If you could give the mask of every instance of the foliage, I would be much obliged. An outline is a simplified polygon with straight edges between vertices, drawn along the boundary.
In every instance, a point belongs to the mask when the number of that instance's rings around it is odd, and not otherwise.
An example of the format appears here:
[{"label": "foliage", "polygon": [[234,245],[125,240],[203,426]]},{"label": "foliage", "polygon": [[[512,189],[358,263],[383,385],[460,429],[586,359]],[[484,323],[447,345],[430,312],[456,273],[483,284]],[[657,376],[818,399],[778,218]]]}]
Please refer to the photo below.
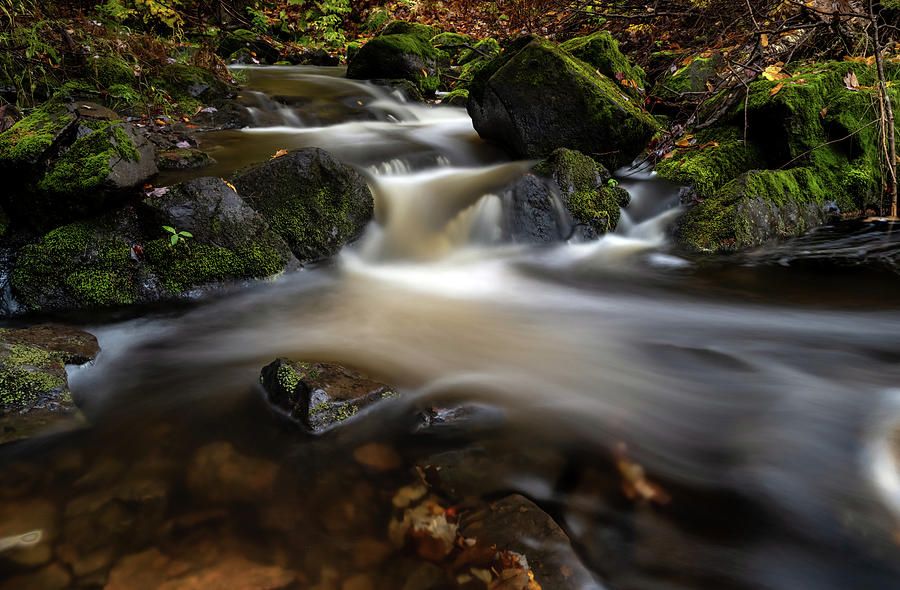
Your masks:
[{"label": "foliage", "polygon": [[171,248],[181,243],[186,243],[186,238],[193,238],[193,234],[186,231],[180,231],[170,226],[165,225],[161,227],[169,234],[169,243]]}]

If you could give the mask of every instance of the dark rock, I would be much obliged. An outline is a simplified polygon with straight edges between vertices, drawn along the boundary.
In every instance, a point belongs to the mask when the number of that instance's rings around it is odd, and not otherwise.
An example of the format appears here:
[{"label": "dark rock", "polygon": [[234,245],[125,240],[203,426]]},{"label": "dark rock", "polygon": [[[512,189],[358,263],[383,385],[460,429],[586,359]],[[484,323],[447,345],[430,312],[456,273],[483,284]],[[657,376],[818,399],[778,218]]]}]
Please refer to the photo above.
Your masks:
[{"label": "dark rock", "polygon": [[21,114],[12,104],[7,104],[0,107],[0,134],[11,128],[17,121],[21,119]]},{"label": "dark rock", "polygon": [[572,39],[561,44],[560,48],[595,68],[602,74],[611,80],[615,80],[624,91],[634,98],[639,98],[643,93],[646,86],[646,78],[642,69],[633,65],[628,58],[620,52],[617,41],[613,39],[608,31],[599,31],[590,35]]},{"label": "dark rock", "polygon": [[54,563],[36,571],[13,576],[0,583],[0,590],[64,590],[70,587],[72,577],[64,567]]},{"label": "dark rock", "polygon": [[120,120],[120,116],[112,110],[102,105],[93,102],[81,101],[75,102],[75,113],[79,119],[85,120],[108,121]]},{"label": "dark rock", "polygon": [[223,37],[216,50],[216,53],[223,58],[228,58],[241,49],[246,49],[253,53],[262,62],[272,64],[278,61],[280,53],[278,49],[255,33],[246,29],[237,29]]},{"label": "dark rock", "polygon": [[246,47],[242,47],[227,57],[227,63],[231,65],[250,65],[258,62],[250,49]]},{"label": "dark rock", "polygon": [[306,148],[292,151],[285,155],[251,167],[238,173],[232,180],[242,197],[268,221],[273,230],[281,236],[300,261],[318,260],[336,254],[342,246],[360,236],[373,214],[374,204],[372,195],[363,177],[353,169],[337,160],[332,154],[318,148]]},{"label": "dark rock", "polygon": [[467,108],[473,119],[474,127],[482,137],[499,143],[517,157],[545,157],[557,148],[566,147],[596,156],[606,165],[615,168],[628,163],[642,150],[658,127],[657,122],[611,80],[596,73],[595,69],[546,41],[526,38],[508,49],[476,74],[471,85]]},{"label": "dark rock", "polygon": [[0,443],[32,436],[49,427],[68,427],[82,425],[82,420],[68,388],[65,364],[85,364],[94,359],[99,350],[96,339],[92,335],[66,326],[49,324],[25,329],[0,329]]},{"label": "dark rock", "polygon": [[208,444],[197,450],[187,470],[187,484],[192,494],[206,502],[230,504],[231,503],[256,503],[271,495],[278,475],[278,465],[270,461],[243,454],[236,450],[231,443],[223,441]]},{"label": "dark rock", "polygon": [[396,79],[394,80],[372,80],[372,83],[381,86],[386,86],[390,88],[395,92],[400,94],[406,100],[412,102],[424,102],[424,98],[422,94],[414,83],[404,79]]},{"label": "dark rock", "polygon": [[697,92],[704,92],[708,91],[707,83],[713,82],[718,74],[718,70],[726,65],[722,54],[716,53],[707,58],[694,58],[689,65],[683,66],[675,71],[664,76],[658,81],[653,92],[656,96],[670,100],[679,99],[682,93]]},{"label": "dark rock", "polygon": [[566,534],[552,518],[535,504],[517,493],[490,504],[489,509],[468,515],[461,520],[460,532],[464,537],[475,538],[487,545],[496,545],[499,550],[506,550],[524,555],[537,583],[545,590],[592,589],[601,588],[590,573],[581,563]]},{"label": "dark rock", "polygon": [[468,101],[469,91],[464,88],[459,88],[461,89],[451,91],[443,97],[440,103],[441,105],[465,108]]},{"label": "dark rock", "polygon": [[[0,553],[0,570],[33,568],[50,562],[53,554],[53,544],[59,534],[58,519],[58,511],[53,503],[45,500],[27,499],[18,501],[10,501],[0,504],[0,539],[11,537],[19,537],[19,542],[14,546]],[[26,535],[39,531],[39,535]]]},{"label": "dark rock", "polygon": [[440,65],[443,60],[449,61],[449,57],[443,51],[435,49],[427,40],[409,34],[391,34],[377,37],[364,45],[348,64],[347,77],[353,79],[406,79],[413,83],[424,96],[434,95],[440,83]]},{"label": "dark rock", "polygon": [[508,233],[512,240],[519,242],[546,243],[560,241],[568,235],[571,223],[567,221],[559,199],[543,181],[532,174],[527,174],[515,182],[504,195]]},{"label": "dark rock", "polygon": [[324,430],[354,415],[360,410],[381,400],[396,395],[395,389],[385,384],[370,379],[350,369],[336,364],[296,362],[285,359],[278,359],[261,370],[261,382],[271,404],[280,409],[312,431]]},{"label": "dark rock", "polygon": [[323,49],[319,48],[317,49],[307,49],[300,52],[293,52],[287,55],[286,60],[294,65],[331,66],[336,66],[340,64],[340,58],[333,56]]},{"label": "dark rock", "polygon": [[438,27],[398,20],[388,24],[380,34],[380,36],[396,35],[397,34],[414,36],[424,41],[429,41],[441,32]]},{"label": "dark rock", "polygon": [[252,116],[245,106],[234,102],[227,102],[217,107],[205,107],[193,117],[192,122],[200,128],[211,129],[237,129],[247,127],[253,125],[253,120]]}]

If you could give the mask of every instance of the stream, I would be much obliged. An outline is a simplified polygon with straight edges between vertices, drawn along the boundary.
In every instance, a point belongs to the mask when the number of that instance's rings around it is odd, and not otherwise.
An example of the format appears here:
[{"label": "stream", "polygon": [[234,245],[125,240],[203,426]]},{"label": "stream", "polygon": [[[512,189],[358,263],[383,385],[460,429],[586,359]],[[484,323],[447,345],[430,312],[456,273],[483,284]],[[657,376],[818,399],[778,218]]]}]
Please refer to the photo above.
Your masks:
[{"label": "stream", "polygon": [[[70,384],[93,427],[0,447],[0,507],[22,497],[53,507],[57,555],[76,546],[77,562],[120,563],[121,556],[157,547],[170,554],[205,550],[206,546],[301,572],[298,588],[338,588],[350,573],[367,576],[371,588],[419,590],[408,582],[421,563],[411,554],[361,560],[373,543],[385,543],[392,494],[414,480],[411,469],[372,473],[353,460],[353,450],[372,441],[396,450],[406,467],[468,457],[459,479],[472,496],[491,501],[516,492],[534,501],[563,527],[593,580],[576,587],[618,590],[882,590],[900,586],[900,237],[889,223],[865,222],[822,228],[802,238],[726,258],[690,257],[672,248],[667,230],[680,211],[678,190],[644,168],[619,170],[614,175],[633,197],[615,233],[595,240],[541,246],[503,242],[504,186],[531,168],[478,139],[465,110],[405,103],[388,89],[345,79],[341,68],[269,67],[245,69],[249,83],[242,96],[257,121],[252,128],[204,133],[200,145],[218,161],[210,168],[163,177],[158,185],[196,176],[222,176],[283,149],[320,146],[364,173],[375,196],[375,221],[339,258],[194,305],[115,322],[100,319],[84,327],[98,337],[102,351],[94,365],[71,371]],[[342,363],[397,387],[401,395],[361,413],[324,436],[308,436],[269,409],[259,386],[259,370],[277,357]],[[232,495],[196,481],[199,449],[224,442],[252,461],[278,466],[277,486],[263,489],[248,483]],[[615,458],[625,452],[669,498],[664,504],[625,498]],[[464,421],[425,429],[415,418],[423,408],[468,407]],[[80,587],[120,588],[85,565]],[[102,516],[113,506],[129,518]]]}]

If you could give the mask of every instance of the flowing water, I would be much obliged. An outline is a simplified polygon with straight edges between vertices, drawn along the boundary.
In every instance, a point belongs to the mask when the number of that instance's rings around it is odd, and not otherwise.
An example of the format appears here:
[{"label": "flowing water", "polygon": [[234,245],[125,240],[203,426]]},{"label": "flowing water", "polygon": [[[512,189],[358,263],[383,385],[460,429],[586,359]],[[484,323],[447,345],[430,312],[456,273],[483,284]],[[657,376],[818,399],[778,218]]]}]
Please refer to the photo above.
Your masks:
[{"label": "flowing water", "polygon": [[[207,547],[300,572],[298,587],[336,588],[351,574],[362,573],[375,588],[405,588],[419,561],[403,552],[372,560],[360,548],[384,541],[392,493],[415,478],[408,469],[374,473],[353,461],[353,450],[373,441],[397,450],[407,467],[475,456],[457,477],[474,498],[493,500],[517,491],[537,503],[563,526],[595,580],[571,587],[623,589],[890,589],[900,587],[900,478],[896,463],[900,410],[900,241],[887,223],[821,229],[805,238],[722,260],[684,257],[670,246],[666,231],[679,211],[677,190],[644,170],[620,170],[616,176],[633,197],[616,233],[595,241],[539,246],[503,241],[504,185],[524,174],[532,162],[514,162],[478,139],[464,110],[404,103],[386,89],[342,79],[340,69],[250,68],[246,95],[259,127],[205,134],[202,144],[219,162],[202,174],[221,175],[285,148],[322,146],[365,173],[375,196],[376,218],[360,241],[347,248],[333,264],[312,267],[187,309],[89,327],[104,348],[95,365],[73,372],[70,382],[93,427],[0,449],[0,505],[44,499],[54,508],[56,555],[84,546],[76,564],[102,553],[106,569],[125,555],[157,546],[169,556]],[[267,409],[258,385],[260,368],[276,357],[340,362],[397,386],[401,394],[320,437],[309,437]],[[203,481],[202,448],[237,448],[247,472],[277,466],[277,486],[233,483],[233,494]],[[626,499],[616,461],[624,454],[664,491],[667,503]],[[461,405],[473,407],[467,419],[445,428],[424,428],[416,421],[417,409]],[[102,588],[108,578],[84,566],[80,584]],[[121,527],[103,519],[111,502],[129,515]]]}]

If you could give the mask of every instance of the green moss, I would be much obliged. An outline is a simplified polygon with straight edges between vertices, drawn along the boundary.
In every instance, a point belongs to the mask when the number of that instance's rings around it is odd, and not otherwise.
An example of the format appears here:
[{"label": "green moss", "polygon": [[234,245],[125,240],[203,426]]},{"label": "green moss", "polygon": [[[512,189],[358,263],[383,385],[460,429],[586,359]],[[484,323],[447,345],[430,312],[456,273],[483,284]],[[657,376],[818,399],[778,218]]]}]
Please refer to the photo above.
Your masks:
[{"label": "green moss", "polygon": [[[401,34],[390,34],[377,37],[368,42],[353,59],[348,68],[348,77],[354,79],[392,79],[401,77],[415,83],[422,94],[433,95],[440,85],[440,72],[437,64],[443,60],[449,61],[449,56],[444,52],[435,48],[427,41],[413,35]],[[421,66],[410,68],[409,56],[418,57],[422,62]]]},{"label": "green moss", "polygon": [[468,49],[461,54],[458,61],[461,65],[469,63],[476,60],[487,60],[492,59],[500,54],[501,50],[499,43],[494,38],[488,38],[477,42],[473,47],[475,49]]},{"label": "green moss", "polygon": [[437,27],[403,21],[393,21],[383,30],[380,36],[399,35],[407,35],[412,36],[427,42],[440,33],[440,29]]},{"label": "green moss", "polygon": [[433,37],[430,42],[436,48],[447,52],[451,59],[457,59],[464,49],[463,45],[470,44],[474,41],[470,37],[457,33],[449,33],[442,33]]},{"label": "green moss", "polygon": [[8,130],[0,135],[0,163],[9,168],[20,165],[33,163],[52,146],[56,137],[74,121],[74,117],[58,101],[50,101],[27,117],[19,121]]},{"label": "green moss", "polygon": [[182,293],[196,286],[220,281],[264,278],[281,272],[284,267],[284,260],[277,250],[262,245],[252,244],[240,249],[232,250],[212,245],[186,243],[171,247],[167,240],[161,239],[149,242],[144,249],[144,256],[153,273],[157,275],[167,289],[174,293]]},{"label": "green moss", "polygon": [[93,60],[94,71],[96,79],[101,88],[109,88],[114,85],[120,84],[129,85],[134,85],[135,81],[135,73],[131,65],[126,62],[118,55],[106,55]]},{"label": "green moss", "polygon": [[135,145],[121,124],[115,123],[106,123],[104,128],[76,140],[63,156],[54,162],[44,177],[38,184],[39,190],[72,195],[84,195],[101,188],[107,180],[116,159],[136,161],[141,157]]},{"label": "green moss", "polygon": [[303,375],[299,373],[290,366],[285,364],[283,364],[278,368],[276,377],[279,384],[286,392],[293,392],[300,383],[302,381]]},{"label": "green moss", "polygon": [[469,94],[469,90],[465,88],[459,88],[450,92],[443,97],[441,101],[442,105],[456,106],[465,107]]},{"label": "green moss", "polygon": [[662,77],[658,82],[654,90],[655,95],[664,99],[677,100],[683,93],[694,92],[704,92],[708,90],[706,84],[716,76],[719,68],[725,64],[722,57],[717,55],[707,58],[695,58],[688,66],[684,66],[672,73]]},{"label": "green moss", "polygon": [[[763,167],[763,159],[759,149],[755,144],[744,145],[742,130],[735,127],[724,127],[702,132],[696,138],[696,147],[678,148],[674,157],[659,162],[655,168],[659,176],[672,182],[694,188],[698,197],[705,199],[711,196],[726,183],[740,174],[749,170]],[[710,143],[716,143],[719,145],[706,145]]]},{"label": "green moss", "polygon": [[108,238],[103,240],[96,238],[94,230],[88,223],[76,223],[58,228],[48,233],[37,243],[24,246],[18,253],[11,280],[12,287],[22,302],[31,309],[41,309],[46,299],[68,297],[79,305],[90,308],[131,304],[136,298],[136,293],[129,245],[121,239]]},{"label": "green moss", "polygon": [[[606,31],[600,31],[587,36],[572,39],[561,44],[560,47],[582,61],[590,65],[606,76],[614,80],[625,79],[635,82],[639,88],[643,89],[646,85],[646,78],[643,70],[635,66],[620,52],[617,41]],[[628,87],[629,94],[633,94],[636,89]]]},{"label": "green moss", "polygon": [[19,411],[27,409],[53,390],[64,387],[67,381],[58,373],[63,369],[63,365],[57,355],[38,348],[20,344],[6,344],[0,354],[0,411]]}]

